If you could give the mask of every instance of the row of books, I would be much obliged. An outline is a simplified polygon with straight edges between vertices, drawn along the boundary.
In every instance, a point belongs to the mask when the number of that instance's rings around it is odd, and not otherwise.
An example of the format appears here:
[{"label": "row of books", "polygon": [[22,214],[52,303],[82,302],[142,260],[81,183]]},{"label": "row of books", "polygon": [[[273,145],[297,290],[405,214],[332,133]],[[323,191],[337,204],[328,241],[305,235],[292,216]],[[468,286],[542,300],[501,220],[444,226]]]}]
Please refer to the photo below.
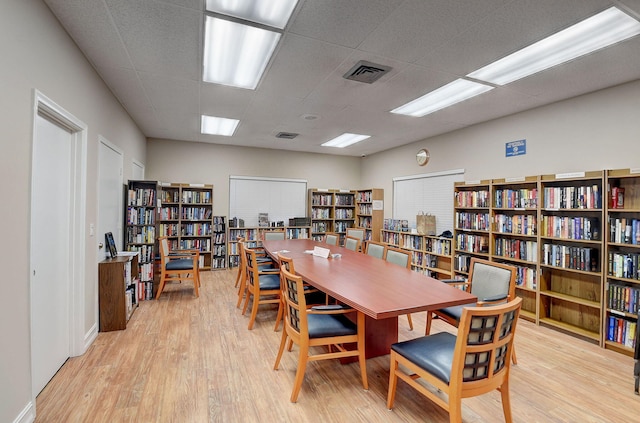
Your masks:
[{"label": "row of books", "polygon": [[210,236],[213,231],[212,225],[209,223],[183,223],[181,229],[181,236]]},{"label": "row of books", "polygon": [[529,189],[524,188],[520,189],[495,189],[494,206],[497,208],[537,208],[538,191],[537,188]]},{"label": "row of books", "polygon": [[403,232],[409,232],[409,227],[408,220],[402,219],[384,219],[383,224],[383,229],[388,230]]},{"label": "row of books", "polygon": [[611,341],[627,347],[634,349],[637,341],[636,337],[637,327],[637,322],[619,317],[609,315],[608,320],[607,341]]},{"label": "row of books", "polygon": [[488,190],[481,190],[477,191],[460,191],[456,192],[454,196],[455,202],[456,207],[473,207],[488,208],[490,203],[489,200],[490,196]]},{"label": "row of books", "polygon": [[352,227],[352,223],[350,222],[340,221],[336,221],[335,223],[334,221],[335,227],[335,232],[340,233],[346,232],[346,229]]},{"label": "row of books", "polygon": [[623,209],[624,207],[624,188],[618,187],[612,187],[611,190],[610,202],[609,207],[612,208]]},{"label": "row of books", "polygon": [[331,213],[330,213],[332,209],[328,208],[312,208],[311,212],[312,218],[313,219],[331,219]]},{"label": "row of books", "polygon": [[494,216],[494,227],[497,232],[513,234],[535,236],[537,233],[537,217],[534,215],[512,215],[498,214]]},{"label": "row of books", "polygon": [[608,253],[608,275],[614,277],[640,280],[640,253],[631,253],[611,252]]},{"label": "row of books", "polygon": [[454,259],[454,269],[459,272],[468,273],[471,260],[471,256],[463,254],[455,254]]},{"label": "row of books", "polygon": [[154,268],[154,264],[151,260],[150,262],[140,264],[139,267],[139,278],[142,282],[153,281]]},{"label": "row of books", "polygon": [[212,250],[212,254],[216,257],[225,256],[226,254],[226,246],[224,245],[214,245],[213,249]]},{"label": "row of books", "polygon": [[145,263],[152,262],[155,258],[154,251],[154,247],[151,243],[151,245],[132,245],[128,246],[128,251],[138,252],[139,256],[139,263]]},{"label": "row of books", "polygon": [[372,217],[370,216],[358,216],[358,227],[370,229],[372,224]]},{"label": "row of books", "polygon": [[544,187],[544,208],[551,209],[598,209],[602,207],[600,189],[597,184],[590,186],[576,186],[554,187]]},{"label": "row of books", "polygon": [[354,203],[355,198],[354,194],[344,194],[336,193],[335,196],[335,205],[338,206],[355,206],[355,201]]},{"label": "row of books", "polygon": [[393,232],[382,232],[382,242],[395,245],[401,245],[401,238],[402,240],[401,234]]},{"label": "row of books", "polygon": [[156,189],[149,189],[140,188],[136,189],[128,189],[128,196],[127,205],[134,206],[149,206],[153,207],[156,206]]},{"label": "row of books", "polygon": [[516,286],[522,287],[534,290],[537,288],[537,273],[535,268],[531,268],[529,267],[516,265]]},{"label": "row of books", "polygon": [[477,230],[488,231],[490,228],[490,219],[488,213],[473,213],[456,211],[455,215],[456,225],[457,229]]},{"label": "row of books", "polygon": [[371,191],[361,191],[363,192],[358,192],[356,195],[357,202],[372,202],[372,198],[373,194]]},{"label": "row of books", "polygon": [[208,191],[196,191],[182,190],[182,202],[190,204],[212,204],[212,192],[207,190]]},{"label": "row of books", "polygon": [[338,219],[353,219],[354,217],[354,210],[350,208],[345,209],[337,208],[335,210],[335,218]]},{"label": "row of books", "polygon": [[584,217],[572,217],[549,215],[544,215],[542,221],[542,225],[540,229],[542,236],[581,240],[599,240],[600,236],[600,222],[598,218]]},{"label": "row of books", "polygon": [[456,239],[456,249],[470,252],[479,253],[489,253],[489,238],[484,235],[462,234],[457,234]]},{"label": "row of books", "polygon": [[179,190],[175,189],[167,190],[163,189],[161,192],[161,202],[164,203],[179,203],[180,199],[180,195]]},{"label": "row of books", "polygon": [[640,287],[627,286],[616,284],[609,284],[607,296],[607,307],[612,310],[636,314],[638,313],[638,305],[640,301]]},{"label": "row of books", "polygon": [[407,234],[399,238],[401,242],[394,245],[398,245],[404,248],[410,249],[421,250],[422,248],[422,243],[423,237],[416,235],[411,235]]},{"label": "row of books", "polygon": [[221,233],[215,233],[214,236],[214,244],[225,244],[226,240],[226,234],[223,232],[219,232]]},{"label": "row of books", "polygon": [[141,208],[130,206],[127,209],[127,224],[134,225],[153,225],[155,221],[155,208],[151,208],[143,207]]},{"label": "row of books", "polygon": [[436,254],[446,255],[450,254],[451,250],[451,239],[443,239],[425,238],[425,250],[429,251]]},{"label": "row of books", "polygon": [[178,220],[180,216],[179,207],[175,206],[170,206],[172,207],[160,207],[159,212],[160,220]]},{"label": "row of books", "polygon": [[636,245],[640,245],[640,220],[629,218],[610,218],[609,222],[610,234],[610,242]]},{"label": "row of books", "polygon": [[159,232],[160,236],[178,236],[179,234],[178,224],[173,223],[173,224],[164,223],[159,225]]},{"label": "row of books", "polygon": [[212,209],[209,207],[182,207],[181,218],[184,220],[210,220],[212,215]]},{"label": "row of books", "polygon": [[155,236],[156,232],[154,226],[138,226],[134,227],[127,227],[127,244],[151,244],[155,242]]},{"label": "row of books", "polygon": [[333,195],[331,194],[312,194],[312,206],[332,206],[333,204]]},{"label": "row of books", "polygon": [[210,237],[205,239],[180,239],[179,249],[196,249],[202,252],[207,252],[211,251],[211,241]]},{"label": "row of books", "polygon": [[214,258],[212,261],[211,267],[214,269],[218,269],[225,268],[226,266],[226,259],[222,258]]},{"label": "row of books", "polygon": [[544,243],[543,246],[543,264],[563,268],[594,272],[598,272],[598,250],[590,247],[582,247]]},{"label": "row of books", "polygon": [[362,214],[371,215],[373,211],[373,209],[372,204],[359,204],[358,207],[358,213],[362,215]]},{"label": "row of books", "polygon": [[494,246],[494,254],[501,257],[523,260],[535,263],[537,262],[537,242],[533,241],[507,238],[496,238]]},{"label": "row of books", "polygon": [[289,239],[308,239],[309,237],[309,232],[307,228],[288,228],[286,231],[286,238]]},{"label": "row of books", "polygon": [[312,232],[317,233],[331,232],[331,227],[330,223],[324,222],[312,222]]},{"label": "row of books", "polygon": [[232,229],[229,231],[229,235],[231,240],[235,240],[238,236],[242,237],[246,240],[256,240],[257,238],[257,229]]}]

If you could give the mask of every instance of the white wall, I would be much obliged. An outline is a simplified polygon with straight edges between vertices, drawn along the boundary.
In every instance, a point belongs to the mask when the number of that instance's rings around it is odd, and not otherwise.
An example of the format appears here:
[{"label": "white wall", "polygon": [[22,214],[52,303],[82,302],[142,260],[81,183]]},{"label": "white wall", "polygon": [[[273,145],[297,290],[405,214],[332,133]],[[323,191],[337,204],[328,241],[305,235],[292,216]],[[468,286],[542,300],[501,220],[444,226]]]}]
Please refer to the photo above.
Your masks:
[{"label": "white wall", "polygon": [[[366,157],[362,161],[362,181],[364,185],[381,188],[385,190],[385,217],[391,217],[392,207],[392,177],[427,173],[460,168],[465,169],[465,180],[477,180],[594,170],[640,167],[640,80],[626,84],[467,128]],[[526,155],[505,158],[505,143],[522,139],[527,139]],[[429,164],[422,168],[416,164],[415,155],[420,148],[428,148],[431,155]],[[395,218],[409,218],[403,215]]]},{"label": "white wall", "polygon": [[[0,179],[2,183],[2,200],[0,204],[0,219],[3,223],[3,241],[0,246],[3,267],[2,290],[0,297],[0,332],[4,336],[0,353],[0,422],[12,422],[31,406],[30,326],[29,264],[30,186],[34,89],[39,91],[82,121],[88,126],[88,159],[86,224],[97,223],[97,170],[98,134],[102,135],[125,152],[125,179],[131,171],[131,160],[136,159],[142,162],[146,160],[146,140],[60,25],[42,0],[2,0],[0,4],[0,51],[2,55],[0,71],[0,125],[3,129],[0,159]],[[97,292],[97,237],[90,237],[86,228],[86,270],[84,330],[85,334],[97,326],[97,310],[95,304]]]},{"label": "white wall", "polygon": [[214,184],[214,214],[227,216],[229,197],[229,175],[300,179],[306,179],[310,188],[358,189],[360,182],[360,158],[266,149],[251,148],[191,142],[150,139],[147,145],[147,156],[146,179],[167,182]]}]

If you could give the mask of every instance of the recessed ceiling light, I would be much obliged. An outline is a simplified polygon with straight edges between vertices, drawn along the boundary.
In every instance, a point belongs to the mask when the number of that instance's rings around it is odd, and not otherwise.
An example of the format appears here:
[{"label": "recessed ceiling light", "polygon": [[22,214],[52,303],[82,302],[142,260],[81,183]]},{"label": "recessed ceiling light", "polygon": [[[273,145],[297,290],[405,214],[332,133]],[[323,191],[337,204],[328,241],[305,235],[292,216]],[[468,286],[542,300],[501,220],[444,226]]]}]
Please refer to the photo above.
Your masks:
[{"label": "recessed ceiling light", "polygon": [[349,133],[345,133],[333,139],[322,144],[321,145],[326,147],[330,147],[343,148],[361,141],[371,137],[368,135],[364,135]]},{"label": "recessed ceiling light", "polygon": [[216,135],[231,136],[233,135],[239,123],[239,120],[202,115],[201,120],[201,133],[204,134]]},{"label": "recessed ceiling light", "polygon": [[274,51],[281,36],[279,32],[272,31],[210,16],[205,16],[205,33],[203,62],[203,81],[249,89],[255,89]]},{"label": "recessed ceiling light", "polygon": [[615,7],[612,7],[602,12],[488,65],[466,76],[499,85],[503,85],[601,49],[639,34],[640,30],[640,22]]},{"label": "recessed ceiling light", "polygon": [[231,16],[274,27],[284,29],[299,0],[268,0],[264,1],[248,0],[206,0],[206,10],[213,12]]},{"label": "recessed ceiling light", "polygon": [[400,114],[417,117],[421,117],[452,105],[463,101],[493,89],[494,87],[463,79],[458,79],[450,83],[395,109],[391,110],[391,113]]}]

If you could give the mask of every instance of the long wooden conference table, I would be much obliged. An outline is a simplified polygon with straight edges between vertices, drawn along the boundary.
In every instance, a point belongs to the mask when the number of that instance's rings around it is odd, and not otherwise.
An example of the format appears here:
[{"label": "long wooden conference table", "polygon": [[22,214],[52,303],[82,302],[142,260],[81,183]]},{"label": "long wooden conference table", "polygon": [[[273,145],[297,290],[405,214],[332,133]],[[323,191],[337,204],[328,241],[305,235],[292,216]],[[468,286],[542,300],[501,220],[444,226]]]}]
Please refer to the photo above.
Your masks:
[{"label": "long wooden conference table", "polygon": [[[391,344],[398,341],[398,316],[412,313],[477,302],[477,298],[469,293],[448,285],[435,279],[389,262],[341,247],[330,245],[307,239],[263,241],[263,246],[268,255],[276,259],[278,252],[293,259],[295,270],[305,281],[343,303],[365,315],[365,345],[367,358],[388,354]],[[325,258],[308,254],[317,246],[330,249],[332,255],[339,253],[340,257]]]}]

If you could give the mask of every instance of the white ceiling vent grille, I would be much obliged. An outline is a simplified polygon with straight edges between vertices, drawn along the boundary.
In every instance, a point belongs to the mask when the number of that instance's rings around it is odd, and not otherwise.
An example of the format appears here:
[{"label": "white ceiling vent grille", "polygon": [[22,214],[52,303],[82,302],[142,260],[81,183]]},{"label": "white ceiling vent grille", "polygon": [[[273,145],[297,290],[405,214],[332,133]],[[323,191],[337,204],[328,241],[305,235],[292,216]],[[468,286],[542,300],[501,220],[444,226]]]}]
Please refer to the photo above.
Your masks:
[{"label": "white ceiling vent grille", "polygon": [[377,80],[393,68],[386,66],[366,61],[359,61],[356,65],[349,70],[343,77],[347,79],[370,84]]},{"label": "white ceiling vent grille", "polygon": [[280,132],[276,134],[276,138],[287,139],[292,139],[296,138],[299,134],[295,133],[285,132]]}]

